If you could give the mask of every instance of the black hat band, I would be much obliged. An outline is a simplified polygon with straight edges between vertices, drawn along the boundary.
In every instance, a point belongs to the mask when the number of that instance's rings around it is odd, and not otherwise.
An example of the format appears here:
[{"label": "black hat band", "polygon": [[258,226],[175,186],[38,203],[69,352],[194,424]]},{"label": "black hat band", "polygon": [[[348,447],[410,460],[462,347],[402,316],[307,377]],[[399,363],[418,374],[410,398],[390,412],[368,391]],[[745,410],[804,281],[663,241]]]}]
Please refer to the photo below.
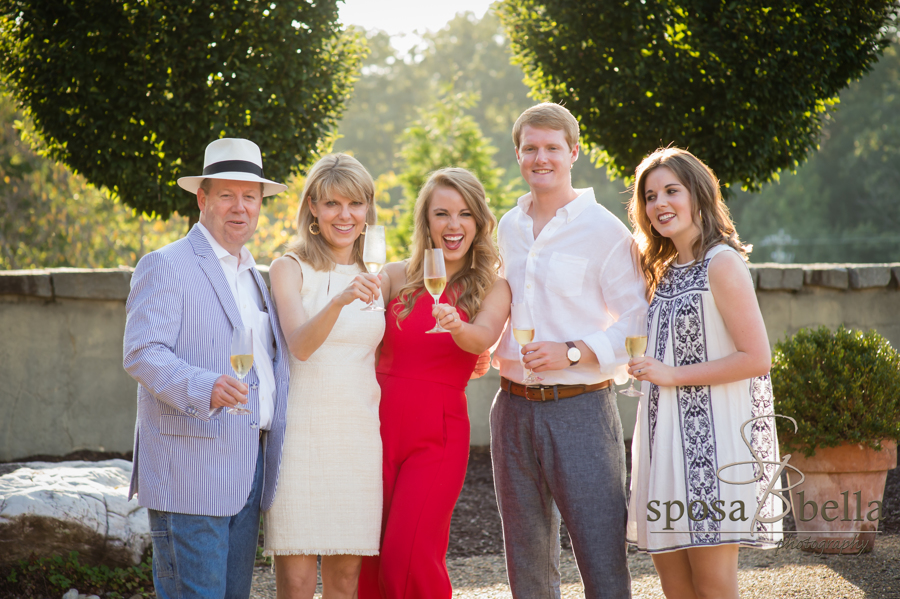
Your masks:
[{"label": "black hat band", "polygon": [[257,176],[263,179],[263,168],[249,161],[235,160],[227,160],[214,163],[204,167],[203,172],[203,176],[213,175],[224,172],[246,172]]}]

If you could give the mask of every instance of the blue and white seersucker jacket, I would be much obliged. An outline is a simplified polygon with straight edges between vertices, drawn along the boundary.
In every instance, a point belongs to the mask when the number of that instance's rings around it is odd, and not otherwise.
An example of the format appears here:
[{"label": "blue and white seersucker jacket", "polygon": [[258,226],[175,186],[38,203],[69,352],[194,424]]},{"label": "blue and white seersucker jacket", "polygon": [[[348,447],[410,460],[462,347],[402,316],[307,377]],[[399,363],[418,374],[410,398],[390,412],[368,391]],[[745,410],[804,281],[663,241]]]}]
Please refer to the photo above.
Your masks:
[{"label": "blue and white seersucker jacket", "polygon": [[[240,511],[249,495],[260,445],[258,431],[249,425],[259,417],[258,376],[255,367],[243,381],[250,386],[249,401],[253,416],[228,415],[223,408],[209,414],[212,387],[220,374],[232,372],[229,359],[232,330],[241,324],[240,314],[215,252],[196,225],[185,238],[142,257],[135,270],[126,307],[127,318],[124,339],[124,368],[139,383],[137,397],[138,402],[130,498],[137,494],[140,505],[156,510],[208,516],[231,516]],[[265,448],[265,471],[261,509],[268,510],[274,498],[282,455],[289,379],[289,361],[286,345],[274,307],[262,277],[254,267],[253,274],[264,298],[277,346],[273,367],[276,385],[274,413]]]}]

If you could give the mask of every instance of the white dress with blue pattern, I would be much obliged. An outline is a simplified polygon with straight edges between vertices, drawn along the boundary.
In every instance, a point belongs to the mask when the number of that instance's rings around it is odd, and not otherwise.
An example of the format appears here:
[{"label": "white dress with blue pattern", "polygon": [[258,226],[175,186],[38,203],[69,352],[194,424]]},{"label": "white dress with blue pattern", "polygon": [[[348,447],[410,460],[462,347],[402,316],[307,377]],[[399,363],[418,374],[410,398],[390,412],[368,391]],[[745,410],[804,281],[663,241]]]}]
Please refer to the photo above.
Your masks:
[{"label": "white dress with blue pattern", "polygon": [[[760,504],[760,518],[777,516],[785,510],[776,495],[765,493],[777,467],[769,464],[760,468],[741,436],[742,429],[759,460],[774,462],[779,461],[774,417],[751,421],[754,417],[773,414],[773,395],[769,375],[726,384],[707,386],[661,387],[644,381],[632,446],[632,471],[627,540],[640,550],[654,553],[694,547],[737,543],[756,547],[772,545],[781,538],[781,520],[769,524],[753,519]],[[681,266],[672,264],[660,282],[650,306],[647,354],[672,367],[719,359],[737,351],[709,288],[708,265],[718,253],[735,250],[723,244],[711,248],[700,263]]]}]

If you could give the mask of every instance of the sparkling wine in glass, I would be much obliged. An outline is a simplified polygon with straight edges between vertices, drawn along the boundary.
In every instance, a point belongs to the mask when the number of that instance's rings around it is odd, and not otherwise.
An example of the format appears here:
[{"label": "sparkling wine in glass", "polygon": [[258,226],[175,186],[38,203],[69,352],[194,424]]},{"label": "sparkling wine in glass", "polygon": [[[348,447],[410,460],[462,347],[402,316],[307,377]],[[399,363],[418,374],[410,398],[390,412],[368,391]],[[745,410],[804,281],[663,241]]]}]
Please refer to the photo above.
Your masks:
[{"label": "sparkling wine in glass", "polygon": [[[534,341],[534,327],[533,320],[530,308],[527,303],[521,302],[511,304],[511,322],[513,329],[513,336],[521,347]],[[538,384],[543,380],[532,371],[524,366],[524,356],[520,356],[520,360],[524,368],[526,377],[523,382],[526,386]]]},{"label": "sparkling wine in glass", "polygon": [[[637,315],[633,314],[629,317],[625,345],[626,350],[630,358],[640,357],[645,354],[648,338],[647,336],[646,321],[641,314]],[[634,377],[632,376],[629,388],[620,392],[624,395],[632,397],[638,397],[644,395],[640,390],[634,388]]]},{"label": "sparkling wine in glass", "polygon": [[[363,253],[363,261],[370,274],[377,274],[380,272],[386,261],[386,239],[384,226],[376,225],[368,225],[366,231]],[[374,300],[365,307],[360,310],[364,311],[384,311],[383,307],[377,305]]]},{"label": "sparkling wine in glass", "polygon": [[[424,285],[429,294],[433,297],[435,305],[439,304],[440,297],[447,283],[446,271],[442,249],[426,249],[424,257]],[[449,332],[440,325],[439,321],[436,320],[435,327],[426,333],[444,333]]]},{"label": "sparkling wine in glass", "polygon": [[[233,332],[231,347],[231,354],[230,361],[237,378],[241,381],[249,373],[252,367],[254,359],[253,354],[253,342],[252,329],[246,328],[235,328]],[[227,408],[226,412],[230,414],[247,415],[251,415],[253,411],[244,407],[236,406]]]}]

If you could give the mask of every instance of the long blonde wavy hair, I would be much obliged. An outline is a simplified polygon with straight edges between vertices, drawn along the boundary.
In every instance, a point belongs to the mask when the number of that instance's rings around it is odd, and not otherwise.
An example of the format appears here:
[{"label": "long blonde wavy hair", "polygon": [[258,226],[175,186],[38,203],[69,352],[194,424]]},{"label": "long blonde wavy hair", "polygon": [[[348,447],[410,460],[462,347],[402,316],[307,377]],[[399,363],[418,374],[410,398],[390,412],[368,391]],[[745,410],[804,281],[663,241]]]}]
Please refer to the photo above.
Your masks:
[{"label": "long blonde wavy hair", "polygon": [[647,286],[647,299],[651,298],[669,265],[678,253],[672,240],[659,234],[652,225],[646,213],[645,189],[647,176],[654,170],[663,166],[669,168],[683,185],[689,190],[692,204],[692,219],[699,224],[700,233],[692,246],[694,260],[693,265],[700,261],[713,246],[724,243],[734,248],[746,259],[751,247],[742,245],[721,194],[719,181],[711,169],[688,151],[673,147],[659,149],[645,158],[637,168],[632,196],[628,204],[629,219],[632,224],[635,238],[640,254],[640,264]]},{"label": "long blonde wavy hair", "polygon": [[[310,208],[310,202],[315,203],[335,192],[347,198],[365,202],[367,206],[366,217],[366,224],[376,224],[376,210],[374,200],[374,183],[371,176],[358,160],[346,154],[336,153],[324,156],[310,169],[303,188],[296,218],[297,233],[295,239],[287,245],[286,250],[294,253],[302,260],[318,271],[333,270],[335,262],[331,248],[322,235],[313,235],[309,228],[312,223],[317,222]],[[362,259],[364,239],[361,234],[354,242],[354,255],[356,264],[364,271],[365,267]]]},{"label": "long blonde wavy hair", "polygon": [[448,281],[447,290],[449,303],[461,309],[471,322],[479,311],[483,301],[497,279],[500,257],[492,236],[498,222],[488,207],[483,186],[473,174],[463,168],[446,168],[433,172],[417,196],[414,212],[414,228],[411,246],[411,255],[406,267],[407,282],[398,293],[398,303],[394,308],[399,323],[411,313],[417,299],[424,291],[424,250],[433,248],[428,217],[430,201],[435,190],[442,187],[453,189],[461,195],[475,220],[476,234],[466,255],[465,266]]}]

